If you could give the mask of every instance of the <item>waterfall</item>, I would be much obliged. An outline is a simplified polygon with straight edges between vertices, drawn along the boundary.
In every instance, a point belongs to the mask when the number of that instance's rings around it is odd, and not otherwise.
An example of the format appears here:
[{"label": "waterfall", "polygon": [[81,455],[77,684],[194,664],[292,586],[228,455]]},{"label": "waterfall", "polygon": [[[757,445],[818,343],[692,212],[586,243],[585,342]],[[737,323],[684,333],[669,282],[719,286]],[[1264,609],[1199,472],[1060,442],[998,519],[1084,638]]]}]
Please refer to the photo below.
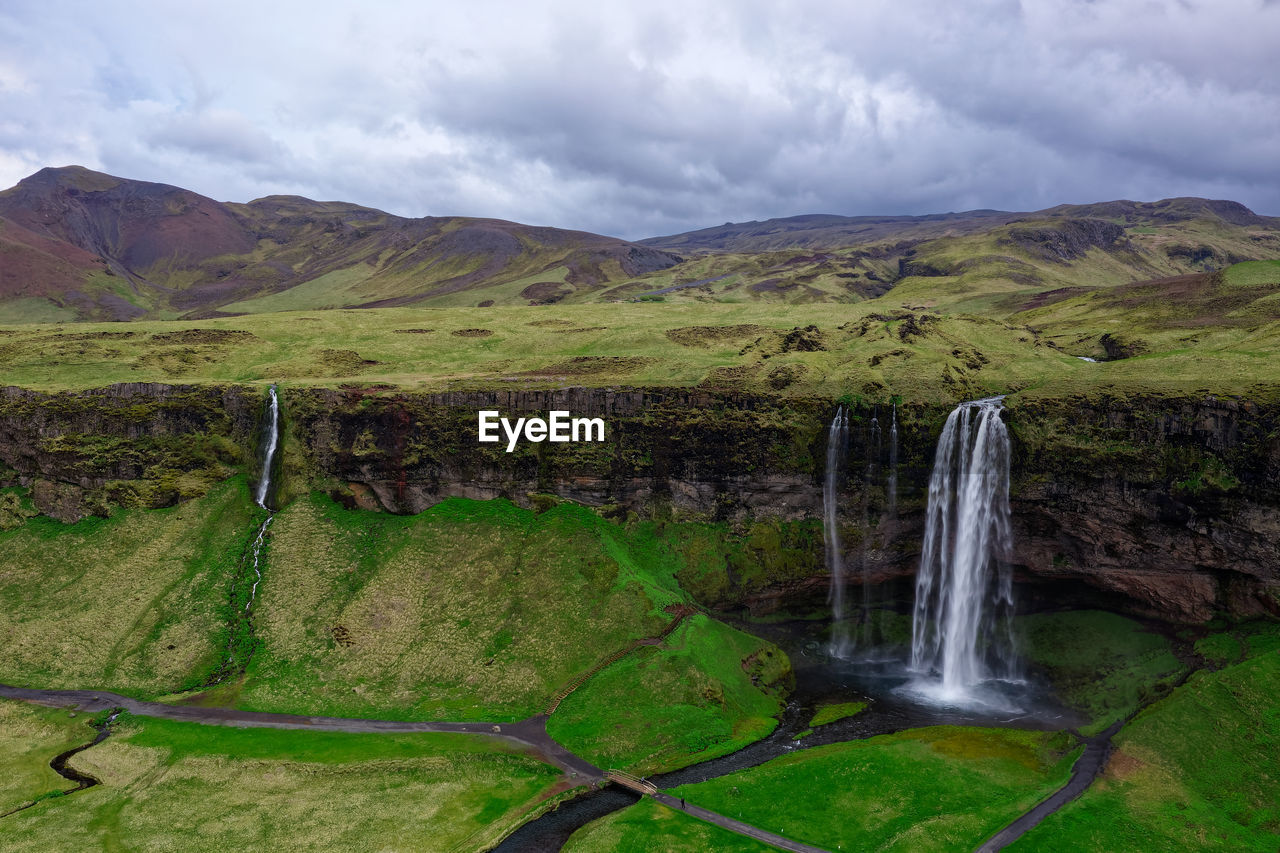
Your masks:
[{"label": "waterfall", "polygon": [[266,503],[270,486],[271,471],[278,441],[278,430],[279,410],[276,385],[269,388],[267,419],[263,426],[263,436],[265,451],[262,469],[255,496],[255,502],[264,509],[268,509]]},{"label": "waterfall", "polygon": [[[271,475],[279,441],[279,404],[276,386],[269,386],[266,413],[260,438],[263,455],[260,477],[253,494],[254,503],[266,512],[266,516],[260,524],[247,555],[242,555],[240,566],[241,570],[247,564],[253,574],[252,584],[244,600],[243,606],[233,620],[223,661],[204,686],[211,687],[222,682],[238,671],[242,673],[252,650],[252,609],[262,578],[262,561],[267,532],[274,518],[274,512],[267,502],[270,495]],[[233,604],[237,602],[244,574],[237,572],[230,593]]]},{"label": "waterfall", "polygon": [[837,521],[837,491],[840,473],[843,467],[848,435],[848,412],[842,405],[838,410],[829,428],[823,499],[824,520],[823,527],[827,566],[830,578],[830,584],[828,600],[832,611],[832,630],[829,650],[836,655],[842,654],[848,645],[845,621],[845,580],[843,570],[842,548]]},{"label": "waterfall", "polygon": [[873,416],[868,425],[865,446],[866,461],[863,480],[861,529],[862,533],[861,561],[862,613],[862,633],[861,644],[865,649],[874,643],[873,609],[871,575],[872,530],[870,505],[872,492],[879,480],[882,436],[878,418],[878,409],[873,409]]},{"label": "waterfall", "polygon": [[266,504],[271,482],[271,471],[278,444],[279,428],[279,408],[276,385],[269,388],[268,397],[267,418],[264,425],[263,438],[265,449],[262,471],[255,495],[255,502],[269,513],[260,526],[252,548],[251,556],[254,580],[244,608],[246,614],[250,611],[262,578],[261,567],[261,553],[267,529],[274,518],[274,513]]},{"label": "waterfall", "polygon": [[890,518],[896,518],[898,474],[898,429],[896,417],[896,401],[893,405],[890,431],[889,446],[888,472],[886,489],[887,493],[887,513]]},{"label": "waterfall", "polygon": [[933,691],[946,701],[973,699],[972,690],[986,680],[1013,677],[1012,591],[1008,560],[1011,548],[1010,515],[1008,498],[1010,445],[1007,430],[1001,418],[1003,396],[960,404],[949,416],[939,440],[929,487],[925,537],[917,580],[912,635],[911,668],[923,677],[941,679]]}]

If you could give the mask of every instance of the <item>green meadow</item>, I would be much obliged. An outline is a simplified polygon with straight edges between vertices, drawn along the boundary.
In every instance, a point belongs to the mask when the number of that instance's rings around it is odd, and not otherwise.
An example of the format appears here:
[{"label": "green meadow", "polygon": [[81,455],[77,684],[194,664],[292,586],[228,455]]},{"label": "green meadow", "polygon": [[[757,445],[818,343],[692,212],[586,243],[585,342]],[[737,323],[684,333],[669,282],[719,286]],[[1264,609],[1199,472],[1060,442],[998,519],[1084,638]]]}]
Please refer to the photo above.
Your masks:
[{"label": "green meadow", "polygon": [[[757,767],[669,791],[691,803],[747,822],[771,832],[830,850],[969,850],[1065,782],[1078,751],[1071,736],[1005,729],[933,727],[799,751]],[[693,851],[698,849],[757,850],[766,848],[736,837],[730,841],[693,818],[647,801],[582,827],[570,840],[568,851],[643,850]]]},{"label": "green meadow", "polygon": [[[229,728],[124,717],[108,740],[72,758],[72,766],[101,780],[101,784],[71,795],[45,798],[32,807],[6,817],[1,830],[4,850],[94,849],[144,851],[207,849],[399,851],[454,851],[487,849],[533,814],[561,789],[561,772],[494,740],[449,734],[371,735]],[[67,781],[38,778],[33,766],[69,741],[85,743],[94,735],[83,714],[72,719],[67,712],[33,712],[0,702],[0,766],[15,770],[0,789],[6,803]]]}]

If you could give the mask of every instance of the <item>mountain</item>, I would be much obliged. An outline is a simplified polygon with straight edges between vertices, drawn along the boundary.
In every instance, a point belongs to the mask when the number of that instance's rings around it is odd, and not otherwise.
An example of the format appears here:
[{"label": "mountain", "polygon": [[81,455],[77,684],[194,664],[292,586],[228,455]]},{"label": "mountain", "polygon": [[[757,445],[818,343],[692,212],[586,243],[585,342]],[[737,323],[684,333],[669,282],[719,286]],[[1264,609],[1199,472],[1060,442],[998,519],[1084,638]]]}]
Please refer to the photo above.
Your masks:
[{"label": "mountain", "polygon": [[649,247],[681,252],[686,262],[651,279],[674,279],[659,294],[664,298],[760,299],[793,302],[852,301],[880,297],[891,291],[897,304],[1008,314],[1042,293],[1068,288],[1092,289],[1215,271],[1242,261],[1280,258],[1280,218],[1260,216],[1236,202],[1177,197],[1150,203],[1123,201],[1061,206],[1025,213],[985,210],[922,216],[862,217],[811,215],[726,225],[638,241]]},{"label": "mountain", "polygon": [[451,217],[404,218],[353,204],[314,201],[294,196],[271,196],[244,204],[222,203],[178,187],[124,179],[75,166],[43,169],[0,195],[0,304],[16,319],[124,319],[249,313],[296,308],[371,307],[418,304],[478,305],[488,300],[548,302],[605,288],[609,283],[673,266],[681,259],[669,253],[600,235],[486,219]]},{"label": "mountain", "polygon": [[73,166],[43,169],[0,195],[0,318],[11,322],[196,318],[292,310],[408,306],[454,307],[582,302],[673,301],[855,302],[884,297],[898,306],[1010,315],[1103,288],[1214,272],[1241,261],[1280,258],[1280,219],[1256,215],[1236,202],[1191,198],[1060,206],[1029,213],[987,210],[917,216],[808,215],[720,226],[634,242],[582,232],[485,219],[454,217],[405,218],[353,204],[275,195],[245,203],[222,203],[175,186],[128,180]]}]

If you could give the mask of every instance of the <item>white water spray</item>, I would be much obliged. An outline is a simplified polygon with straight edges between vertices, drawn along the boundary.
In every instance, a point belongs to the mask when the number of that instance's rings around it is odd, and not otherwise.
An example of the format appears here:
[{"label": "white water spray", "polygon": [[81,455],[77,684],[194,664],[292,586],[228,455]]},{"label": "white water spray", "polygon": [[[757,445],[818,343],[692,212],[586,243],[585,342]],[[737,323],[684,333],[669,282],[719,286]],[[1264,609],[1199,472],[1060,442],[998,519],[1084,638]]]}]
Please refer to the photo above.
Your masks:
[{"label": "white water spray", "polygon": [[987,680],[1013,678],[1014,653],[1011,629],[1012,591],[1008,560],[1011,549],[1010,514],[1008,497],[1010,444],[1007,430],[1000,416],[1003,396],[960,404],[949,416],[940,437],[929,487],[926,530],[917,582],[913,626],[911,668],[926,679],[939,681],[919,688],[946,702],[978,701],[973,690]]},{"label": "white water spray", "polygon": [[824,520],[823,527],[827,566],[830,578],[828,601],[832,611],[832,631],[829,651],[838,656],[844,653],[848,647],[847,627],[845,623],[845,581],[843,569],[842,546],[838,529],[837,508],[837,491],[840,473],[843,468],[848,436],[848,412],[842,405],[838,410],[829,428],[823,498]]}]

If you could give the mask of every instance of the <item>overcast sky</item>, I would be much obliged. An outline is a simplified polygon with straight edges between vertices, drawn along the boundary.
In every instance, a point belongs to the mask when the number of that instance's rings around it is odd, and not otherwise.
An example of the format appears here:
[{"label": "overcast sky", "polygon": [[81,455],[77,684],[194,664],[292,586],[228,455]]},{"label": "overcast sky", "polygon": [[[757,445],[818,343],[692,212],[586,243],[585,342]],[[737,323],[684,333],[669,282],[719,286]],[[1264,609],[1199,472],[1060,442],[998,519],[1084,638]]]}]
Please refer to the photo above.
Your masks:
[{"label": "overcast sky", "polygon": [[278,192],[357,202],[399,214],[488,216],[638,238],[735,221],[808,213],[925,213],[988,207],[1026,211],[1059,203],[1195,195],[1239,200],[1263,214],[1280,214],[1280,2],[1274,0],[801,1],[469,2],[74,2],[3,0],[0,19],[0,186],[8,186],[45,165],[81,164],[121,176],[170,183],[233,202]]}]

